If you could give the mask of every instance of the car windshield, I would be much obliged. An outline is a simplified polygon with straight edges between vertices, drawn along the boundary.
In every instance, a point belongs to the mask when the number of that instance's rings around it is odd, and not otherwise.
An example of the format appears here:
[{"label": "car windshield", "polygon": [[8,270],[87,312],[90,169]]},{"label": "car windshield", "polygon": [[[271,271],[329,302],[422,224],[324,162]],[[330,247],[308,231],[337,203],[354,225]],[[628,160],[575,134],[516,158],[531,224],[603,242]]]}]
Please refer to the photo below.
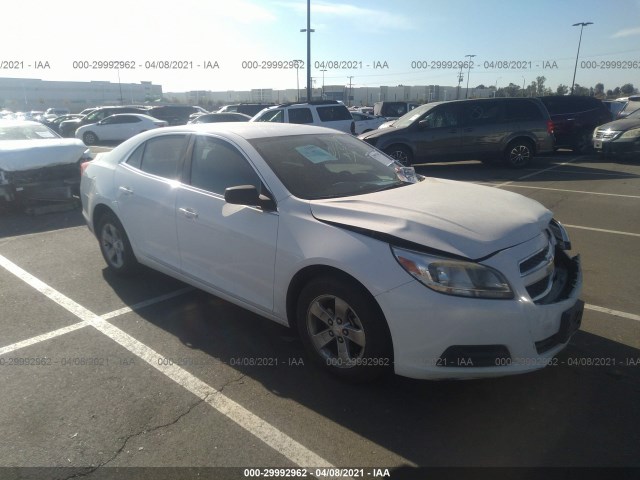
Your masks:
[{"label": "car windshield", "polygon": [[249,140],[289,191],[297,197],[308,200],[358,195],[402,186],[406,184],[396,174],[394,161],[369,145],[349,135],[328,133],[260,138]]},{"label": "car windshield", "polygon": [[393,127],[398,128],[404,128],[410,125],[416,121],[420,117],[435,106],[435,104],[425,104],[410,111],[398,119],[393,123]]},{"label": "car windshield", "polygon": [[57,134],[47,127],[43,125],[8,125],[4,126],[0,126],[0,141],[5,140],[20,140],[43,139],[60,138]]}]

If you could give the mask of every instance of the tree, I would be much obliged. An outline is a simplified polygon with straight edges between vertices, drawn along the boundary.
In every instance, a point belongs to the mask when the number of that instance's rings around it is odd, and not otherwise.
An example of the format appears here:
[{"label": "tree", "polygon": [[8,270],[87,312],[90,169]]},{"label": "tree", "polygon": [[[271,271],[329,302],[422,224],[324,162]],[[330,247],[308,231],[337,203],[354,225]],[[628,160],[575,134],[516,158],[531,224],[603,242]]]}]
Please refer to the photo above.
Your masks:
[{"label": "tree", "polygon": [[620,96],[621,91],[620,88],[621,87],[617,87],[613,90],[613,94],[616,96]]},{"label": "tree", "polygon": [[546,77],[542,76],[538,76],[535,81],[534,83],[536,91],[535,92],[536,96],[541,96],[544,94],[545,88]]},{"label": "tree", "polygon": [[512,83],[509,83],[509,85],[503,89],[500,89],[504,91],[504,96],[511,97],[521,96],[520,90],[521,90],[519,85],[516,85]]},{"label": "tree", "polygon": [[607,97],[610,97],[614,95],[614,94],[613,90],[609,89],[606,93]]},{"label": "tree", "polygon": [[594,95],[599,98],[605,97],[604,96],[604,84],[602,83],[597,83],[595,86],[595,90]]},{"label": "tree", "polygon": [[556,94],[559,95],[565,95],[569,92],[569,88],[565,85],[564,84],[560,84],[557,88],[556,90]]},{"label": "tree", "polygon": [[589,96],[589,89],[586,87],[580,86],[577,82],[574,86],[573,95],[580,96]]},{"label": "tree", "polygon": [[479,89],[484,89],[488,88],[483,84],[481,84],[476,87],[474,88]]},{"label": "tree", "polygon": [[628,96],[634,93],[635,89],[633,85],[634,84],[628,83],[626,84],[624,84],[620,89],[621,93]]}]

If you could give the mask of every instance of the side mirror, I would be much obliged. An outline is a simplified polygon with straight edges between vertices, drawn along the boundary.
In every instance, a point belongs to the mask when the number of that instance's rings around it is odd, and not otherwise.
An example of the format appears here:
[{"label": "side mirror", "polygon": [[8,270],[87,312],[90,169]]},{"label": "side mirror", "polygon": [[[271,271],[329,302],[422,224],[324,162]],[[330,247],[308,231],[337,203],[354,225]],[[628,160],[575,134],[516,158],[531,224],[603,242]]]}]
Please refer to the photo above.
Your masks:
[{"label": "side mirror", "polygon": [[418,125],[420,129],[424,129],[429,128],[429,121],[425,119],[418,121]]},{"label": "side mirror", "polygon": [[258,206],[267,211],[272,211],[276,210],[276,205],[272,198],[266,195],[257,193],[259,192],[254,185],[243,185],[239,186],[236,186],[225,189],[225,199],[226,203],[250,206]]}]

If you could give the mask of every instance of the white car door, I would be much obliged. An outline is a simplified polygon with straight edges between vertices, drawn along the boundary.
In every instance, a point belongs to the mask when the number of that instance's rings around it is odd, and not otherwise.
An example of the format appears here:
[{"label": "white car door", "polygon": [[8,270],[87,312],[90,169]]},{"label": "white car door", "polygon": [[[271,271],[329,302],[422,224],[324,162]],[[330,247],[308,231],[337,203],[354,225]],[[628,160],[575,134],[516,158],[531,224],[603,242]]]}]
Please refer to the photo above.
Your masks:
[{"label": "white car door", "polygon": [[224,140],[209,136],[199,136],[196,140],[191,160],[190,181],[182,184],[177,190],[176,221],[183,274],[195,279],[216,290],[239,299],[267,312],[273,311],[273,288],[277,233],[279,217],[277,212],[264,211],[258,207],[235,205],[224,202],[224,190],[229,187],[243,185],[261,186],[260,178],[245,157],[236,146]]},{"label": "white car door", "polygon": [[185,152],[189,137],[184,134],[174,134],[155,137],[149,140],[136,149],[125,162],[118,165],[115,174],[115,180],[120,218],[137,254],[143,256],[168,268],[178,271],[180,267],[175,215],[176,190],[182,170]]},{"label": "white car door", "polygon": [[86,128],[86,131],[93,131],[98,137],[102,141],[108,141],[113,140],[113,136],[115,117],[107,117],[91,127]]}]

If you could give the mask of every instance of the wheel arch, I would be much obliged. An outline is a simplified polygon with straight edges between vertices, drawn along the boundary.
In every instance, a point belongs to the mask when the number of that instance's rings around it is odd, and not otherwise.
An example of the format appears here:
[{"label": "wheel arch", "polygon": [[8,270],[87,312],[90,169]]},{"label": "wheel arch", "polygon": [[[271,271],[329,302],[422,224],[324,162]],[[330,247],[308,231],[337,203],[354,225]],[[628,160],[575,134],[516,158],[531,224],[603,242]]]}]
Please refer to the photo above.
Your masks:
[{"label": "wheel arch", "polygon": [[100,220],[106,213],[110,213],[118,218],[116,212],[107,205],[102,203],[101,203],[94,206],[93,213],[91,219],[92,228],[95,236],[97,237],[99,234],[97,227],[98,227]]},{"label": "wheel arch", "polygon": [[332,277],[339,278],[352,284],[358,288],[371,299],[371,303],[385,320],[389,336],[391,338],[390,332],[386,318],[380,306],[375,298],[365,286],[358,279],[338,268],[326,265],[311,265],[303,268],[295,274],[289,283],[286,298],[286,311],[287,319],[291,328],[297,328],[297,320],[296,312],[298,299],[302,290],[311,279],[322,277]]},{"label": "wheel arch", "polygon": [[532,154],[535,155],[537,154],[537,139],[526,133],[515,133],[508,138],[504,145],[503,152],[505,152],[514,142],[519,141],[526,141],[531,145],[532,149]]}]

